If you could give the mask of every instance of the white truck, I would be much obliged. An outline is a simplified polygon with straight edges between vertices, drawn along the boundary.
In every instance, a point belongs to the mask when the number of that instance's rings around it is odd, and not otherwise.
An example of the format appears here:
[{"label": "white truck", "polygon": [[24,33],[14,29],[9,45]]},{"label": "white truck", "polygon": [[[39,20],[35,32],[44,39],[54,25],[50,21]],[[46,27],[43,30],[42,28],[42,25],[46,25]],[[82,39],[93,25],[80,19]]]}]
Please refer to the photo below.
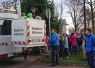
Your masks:
[{"label": "white truck", "polygon": [[27,20],[21,19],[20,3],[20,0],[0,0],[0,59],[3,58],[11,57],[14,56],[15,53],[21,53],[22,51],[22,47],[29,47],[42,46],[46,46],[44,39],[45,39],[45,35],[46,29],[45,31],[46,27],[45,20],[33,19],[25,19]]}]

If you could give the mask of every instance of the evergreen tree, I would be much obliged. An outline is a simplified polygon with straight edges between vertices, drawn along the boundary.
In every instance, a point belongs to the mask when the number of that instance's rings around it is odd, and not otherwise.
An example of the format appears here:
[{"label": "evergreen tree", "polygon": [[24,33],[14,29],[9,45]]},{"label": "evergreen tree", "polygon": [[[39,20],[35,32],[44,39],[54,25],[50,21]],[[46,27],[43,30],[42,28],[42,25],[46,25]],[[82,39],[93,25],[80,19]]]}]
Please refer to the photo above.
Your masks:
[{"label": "evergreen tree", "polygon": [[34,8],[36,9],[36,14],[35,12],[36,16],[42,16],[40,17],[45,18],[45,12],[47,8],[47,0],[22,0],[21,6],[22,10],[22,12],[29,13],[27,12],[32,12],[31,9]]},{"label": "evergreen tree", "polygon": [[51,11],[51,28],[54,28],[59,30],[60,25],[59,24],[58,15],[55,13],[57,12],[55,8],[56,8],[54,2],[55,1],[53,1],[48,4],[48,5]]},{"label": "evergreen tree", "polygon": [[59,29],[59,22],[58,24],[59,20],[58,22],[58,17],[55,12],[56,12],[55,7],[55,5],[53,1],[43,0],[22,0],[21,5],[22,12],[29,13],[27,12],[31,12],[30,9],[31,8],[36,8],[36,10],[37,10],[35,14],[37,15],[35,16],[41,16],[43,20],[44,18],[46,20],[47,34],[49,30],[47,29],[49,29],[49,25],[48,20],[45,15],[47,7],[48,8],[50,8],[51,12],[51,27],[54,28]]}]

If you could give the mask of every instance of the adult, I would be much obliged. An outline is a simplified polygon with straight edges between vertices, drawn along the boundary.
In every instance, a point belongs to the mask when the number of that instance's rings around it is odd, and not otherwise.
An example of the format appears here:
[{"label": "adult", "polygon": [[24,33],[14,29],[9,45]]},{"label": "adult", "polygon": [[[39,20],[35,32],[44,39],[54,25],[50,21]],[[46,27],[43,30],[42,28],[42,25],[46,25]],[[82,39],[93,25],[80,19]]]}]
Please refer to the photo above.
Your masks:
[{"label": "adult", "polygon": [[51,52],[52,64],[51,66],[55,66],[59,64],[59,49],[60,45],[59,40],[59,36],[55,29],[52,29],[50,40]]},{"label": "adult", "polygon": [[77,46],[76,37],[77,39],[76,34],[72,33],[70,39],[71,50],[71,54],[76,54],[77,48]]},{"label": "adult", "polygon": [[64,55],[68,57],[69,57],[69,47],[68,38],[67,34],[64,34]]},{"label": "adult", "polygon": [[86,29],[86,52],[88,63],[90,67],[91,68],[95,68],[95,36],[91,33],[91,29],[87,28],[89,29]]}]

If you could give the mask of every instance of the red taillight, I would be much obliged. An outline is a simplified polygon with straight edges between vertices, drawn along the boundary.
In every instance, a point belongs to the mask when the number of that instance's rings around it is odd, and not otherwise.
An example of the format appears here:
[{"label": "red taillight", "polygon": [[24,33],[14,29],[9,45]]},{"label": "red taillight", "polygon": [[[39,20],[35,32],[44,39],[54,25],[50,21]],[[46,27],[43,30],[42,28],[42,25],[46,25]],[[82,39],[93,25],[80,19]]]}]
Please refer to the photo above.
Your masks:
[{"label": "red taillight", "polygon": [[43,42],[46,40],[42,39],[42,43]]},{"label": "red taillight", "polygon": [[1,55],[0,56],[0,60],[2,58],[6,58],[7,56],[7,54],[3,54]]},{"label": "red taillight", "polygon": [[31,42],[31,40],[27,40],[30,42]]}]

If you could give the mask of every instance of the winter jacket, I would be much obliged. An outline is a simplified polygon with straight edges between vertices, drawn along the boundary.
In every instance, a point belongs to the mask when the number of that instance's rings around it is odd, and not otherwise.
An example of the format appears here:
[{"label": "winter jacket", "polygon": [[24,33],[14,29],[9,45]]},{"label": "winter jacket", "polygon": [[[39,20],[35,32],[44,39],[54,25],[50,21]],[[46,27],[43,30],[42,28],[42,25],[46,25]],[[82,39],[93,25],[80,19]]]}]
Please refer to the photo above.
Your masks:
[{"label": "winter jacket", "polygon": [[87,36],[86,37],[86,52],[93,52],[94,51],[95,53],[95,36],[91,34]]},{"label": "winter jacket", "polygon": [[64,48],[69,48],[68,43],[68,37],[64,37]]},{"label": "winter jacket", "polygon": [[45,41],[49,49],[50,46],[50,43],[48,37],[46,37]]},{"label": "winter jacket", "polygon": [[71,46],[77,46],[76,37],[76,35],[74,35],[70,37],[70,42]]},{"label": "winter jacket", "polygon": [[51,33],[51,35],[50,42],[51,46],[59,46],[60,45],[59,40],[59,35],[55,32]]}]

